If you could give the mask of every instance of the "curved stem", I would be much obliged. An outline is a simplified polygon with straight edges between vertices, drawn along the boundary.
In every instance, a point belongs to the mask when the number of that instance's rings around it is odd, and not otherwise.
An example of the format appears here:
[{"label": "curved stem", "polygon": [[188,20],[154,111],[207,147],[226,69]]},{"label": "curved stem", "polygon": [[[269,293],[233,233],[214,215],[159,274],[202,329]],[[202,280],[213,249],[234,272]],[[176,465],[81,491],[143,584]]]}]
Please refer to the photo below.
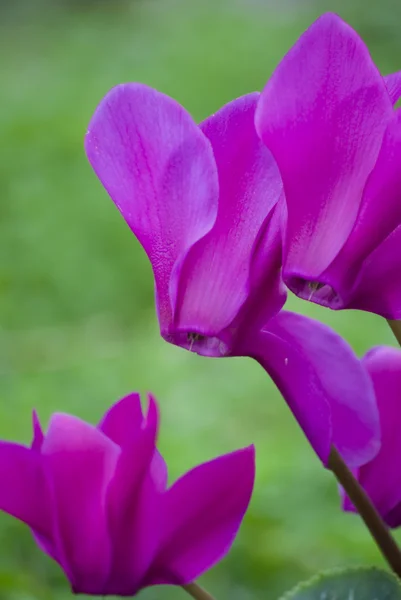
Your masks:
[{"label": "curved stem", "polygon": [[401,346],[401,320],[387,320],[388,323],[392,331],[400,346]]},{"label": "curved stem", "polygon": [[190,596],[196,600],[214,600],[213,596],[212,596],[203,588],[198,584],[195,582],[181,586]]},{"label": "curved stem", "polygon": [[367,494],[360,485],[339,454],[336,449],[332,448],[329,459],[328,465],[342,486],[369,530],[379,549],[393,571],[401,578],[401,552],[399,548],[386,525],[381,518]]}]

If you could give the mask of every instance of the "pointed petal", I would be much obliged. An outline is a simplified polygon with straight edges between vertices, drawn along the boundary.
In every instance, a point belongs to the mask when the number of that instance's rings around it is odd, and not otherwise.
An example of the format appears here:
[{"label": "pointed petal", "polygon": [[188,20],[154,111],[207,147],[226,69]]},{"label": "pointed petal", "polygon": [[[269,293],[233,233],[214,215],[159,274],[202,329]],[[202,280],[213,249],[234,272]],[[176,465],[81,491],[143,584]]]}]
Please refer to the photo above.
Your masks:
[{"label": "pointed petal", "polygon": [[[353,230],[344,246],[322,277],[342,299],[342,307],[346,306],[351,296],[363,262],[376,247],[385,240],[388,236],[401,222],[401,108],[394,113],[393,118],[387,128],[377,162],[369,178],[364,192],[360,210]],[[315,296],[322,295],[322,291],[316,291]]]},{"label": "pointed petal", "polygon": [[39,418],[35,409],[32,414],[33,436],[31,445],[31,449],[40,452],[43,443],[44,437]]},{"label": "pointed petal", "polygon": [[288,286],[297,290],[296,283],[299,279],[316,281],[338,253],[352,229],[357,215],[364,186],[377,158],[385,128],[393,110],[384,82],[369,54],[367,47],[355,32],[335,14],[324,14],[305,32],[279,65],[262,93],[256,113],[256,127],[260,136],[277,161],[283,180],[288,209],[288,221],[284,249],[284,279]]},{"label": "pointed petal", "polygon": [[191,246],[211,229],[217,215],[218,189],[217,174],[211,145],[187,112],[174,100],[142,84],[129,83],[118,86],[110,91],[99,105],[90,123],[85,142],[87,156],[95,172],[147,253],[154,271],[158,300],[159,317],[163,329],[167,329],[172,315],[168,289],[171,272],[176,261],[182,258]]},{"label": "pointed petal", "polygon": [[30,527],[50,537],[52,529],[50,518],[50,498],[46,480],[42,458],[40,454],[20,445],[9,442],[0,442],[0,509],[25,523]]},{"label": "pointed petal", "polygon": [[385,83],[392,102],[394,105],[400,99],[401,95],[401,71],[394,73],[385,76],[384,79]]},{"label": "pointed petal", "polygon": [[149,396],[149,404],[148,413],[138,436],[134,437],[129,444],[124,445],[120,454],[112,484],[109,492],[109,496],[111,519],[115,526],[121,522],[121,516],[124,510],[124,506],[131,507],[133,493],[140,485],[144,476],[148,471],[154,454],[158,428],[158,410],[156,402],[152,396]]},{"label": "pointed petal", "polygon": [[159,533],[158,514],[158,501],[160,493],[160,479],[152,477],[151,469],[160,468],[160,463],[153,466],[158,425],[158,411],[156,401],[149,395],[149,409],[144,425],[138,437],[133,440],[131,444],[123,447],[114,478],[109,491],[108,503],[110,508],[110,520],[114,543],[113,566],[109,583],[110,593],[121,595],[133,595],[138,589],[145,573],[148,569],[156,551]]},{"label": "pointed petal", "polygon": [[235,538],[251,498],[255,474],[255,455],[254,446],[249,447],[220,457],[194,468],[178,480],[167,492],[164,497],[164,520],[159,552],[151,571],[147,585],[157,583],[184,584],[192,581],[220,560],[228,553]]},{"label": "pointed petal", "polygon": [[372,384],[366,372],[348,344],[328,326],[303,316],[282,310],[277,316],[270,320],[259,336],[247,341],[243,348],[243,353],[255,358],[270,374],[319,457],[326,464],[332,443],[337,448],[349,466],[357,466],[370,460],[377,452],[379,441],[379,421]]},{"label": "pointed petal", "polygon": [[160,453],[156,448],[150,465],[150,476],[154,483],[156,489],[160,492],[164,491],[167,486],[168,478],[168,470],[167,465],[164,459]]},{"label": "pointed petal", "polygon": [[[146,423],[142,411],[140,393],[132,393],[115,404],[107,411],[99,425],[99,429],[117,444],[131,448],[138,436],[141,436],[140,444],[142,444],[144,433],[143,429],[145,428],[147,436],[152,436],[157,430],[157,406],[155,400],[151,396],[150,405],[150,411]],[[159,451],[155,448],[152,460],[150,464],[150,470],[158,488],[161,490],[165,488],[167,483],[167,466]]]},{"label": "pointed petal", "polygon": [[200,125],[212,145],[218,170],[220,194],[217,220],[211,231],[188,252],[178,278],[177,273],[173,274],[172,284],[178,287],[176,322],[179,328],[210,336],[215,335],[231,323],[248,294],[251,255],[260,230],[280,197],[282,185],[277,167],[270,153],[257,136],[254,126],[254,114],[259,94],[255,93],[237,99],[225,106]]},{"label": "pointed petal", "polygon": [[[49,497],[47,501],[46,515],[47,527],[43,528],[39,530],[31,527],[32,534],[36,543],[42,551],[50,556],[54,560],[62,564],[62,557],[57,546],[58,536],[58,526],[55,520],[56,508],[51,500],[53,491],[50,482],[47,480],[47,494]],[[31,450],[40,453],[44,439],[45,438],[37,412],[33,409],[32,417],[33,433],[33,437],[31,445]],[[47,477],[50,475],[47,472]]]},{"label": "pointed petal", "polygon": [[400,276],[401,268],[401,224],[395,231],[371,254],[362,266],[360,277],[349,307],[375,313],[387,319],[401,319],[401,280]]},{"label": "pointed petal", "polygon": [[114,473],[120,448],[96,428],[70,415],[54,414],[51,419],[48,432],[42,446],[42,455],[46,460],[53,481],[60,536],[68,568],[71,572],[73,589],[77,592],[88,593],[101,593],[110,569],[111,547],[106,510],[106,492]]},{"label": "pointed petal", "polygon": [[143,418],[140,393],[133,393],[126,396],[112,406],[105,414],[98,426],[101,431],[114,442],[120,446],[123,446],[131,443],[134,437],[138,435],[143,422]]},{"label": "pointed petal", "polygon": [[382,435],[381,447],[376,457],[370,462],[359,469],[359,480],[371,498],[381,515],[385,518],[401,501],[401,472],[400,468],[401,450],[401,438],[399,434],[401,425],[401,399],[400,395],[401,385],[401,350],[387,347],[379,347],[373,349],[366,354],[362,362],[372,378],[379,410]]}]

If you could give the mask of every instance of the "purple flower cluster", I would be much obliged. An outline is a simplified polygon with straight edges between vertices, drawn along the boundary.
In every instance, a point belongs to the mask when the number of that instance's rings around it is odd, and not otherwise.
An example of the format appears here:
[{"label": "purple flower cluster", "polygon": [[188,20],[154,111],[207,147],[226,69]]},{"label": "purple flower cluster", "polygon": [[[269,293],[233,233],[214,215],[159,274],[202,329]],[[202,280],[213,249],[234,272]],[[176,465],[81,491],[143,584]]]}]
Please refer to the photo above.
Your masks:
[{"label": "purple flower cluster", "polygon": [[[388,319],[401,319],[401,110],[393,108],[401,94],[401,73],[382,77],[361,38],[336,15],[326,13],[307,30],[279,64],[262,93],[253,93],[234,100],[198,125],[178,102],[144,84],[128,83],[113,88],[100,103],[89,126],[84,145],[92,167],[146,253],[153,268],[160,333],[166,341],[209,357],[249,356],[259,362],[275,382],[316,453],[326,467],[333,448],[352,471],[390,527],[401,525],[401,442],[397,431],[401,423],[401,349],[375,348],[360,361],[346,341],[327,326],[309,318],[283,310],[288,289],[302,298],[335,309],[353,308],[370,311]],[[153,398],[144,417],[139,396],[133,393],[112,407],[96,428],[68,415],[54,414],[45,435],[35,415],[32,447],[5,442],[0,443],[0,473],[4,484],[0,494],[0,508],[28,524],[39,546],[63,567],[75,593],[130,595],[147,586],[160,583],[183,585],[191,582],[228,552],[250,501],[254,478],[254,451],[252,446],[196,467],[168,488],[166,464],[156,448],[158,413]],[[351,511],[355,508],[344,492],[343,509]]]},{"label": "purple flower cluster", "polygon": [[379,449],[379,421],[372,383],[366,371],[345,341],[323,324],[282,310],[288,287],[302,297],[334,308],[353,307],[370,310],[393,320],[401,316],[401,226],[401,120],[393,105],[401,91],[401,74],[383,79],[359,36],[335,14],[325,14],[304,33],[277,68],[261,94],[254,93],[232,101],[198,126],[176,101],[142,84],[123,84],[110,91],[97,108],[87,131],[86,150],[90,163],[150,259],[155,277],[157,309],[162,336],[169,342],[207,356],[249,356],[257,360],[272,377],[321,460],[326,464],[332,445],[352,468],[372,459]]}]

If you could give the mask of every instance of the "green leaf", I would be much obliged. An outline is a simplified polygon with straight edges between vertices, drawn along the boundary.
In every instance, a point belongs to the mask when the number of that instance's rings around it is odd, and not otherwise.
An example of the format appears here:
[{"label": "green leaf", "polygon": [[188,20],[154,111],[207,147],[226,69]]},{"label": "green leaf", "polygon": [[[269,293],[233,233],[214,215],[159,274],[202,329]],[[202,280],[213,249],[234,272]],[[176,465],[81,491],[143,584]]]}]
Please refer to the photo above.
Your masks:
[{"label": "green leaf", "polygon": [[356,569],[339,570],[323,573],[306,582],[302,583],[293,590],[287,593],[281,600],[401,600],[401,582],[391,573],[375,568],[354,568]]}]

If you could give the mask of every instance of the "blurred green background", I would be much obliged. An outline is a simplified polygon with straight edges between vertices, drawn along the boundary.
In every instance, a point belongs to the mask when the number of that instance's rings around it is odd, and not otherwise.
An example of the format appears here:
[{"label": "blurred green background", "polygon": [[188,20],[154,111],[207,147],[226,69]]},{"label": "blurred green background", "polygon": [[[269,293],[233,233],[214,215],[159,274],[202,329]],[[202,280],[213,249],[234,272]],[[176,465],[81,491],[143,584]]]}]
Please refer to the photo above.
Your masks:
[{"label": "blurred green background", "polygon": [[[383,74],[401,68],[401,39],[398,34],[401,4],[387,0],[368,5],[362,1],[315,2],[298,0],[106,1],[47,1],[0,2],[0,62],[1,84],[0,140],[0,382],[0,438],[30,440],[30,411],[36,406],[44,422],[54,410],[72,412],[95,423],[111,403],[131,390],[154,391],[163,411],[160,444],[173,478],[200,461],[255,441],[257,448],[257,481],[251,506],[231,555],[202,579],[218,600],[274,599],[293,584],[323,568],[362,563],[381,564],[381,558],[357,517],[340,513],[335,480],[322,469],[273,384],[258,365],[247,359],[207,360],[168,345],[159,338],[153,303],[153,285],[150,267],[142,251],[90,169],[83,152],[83,136],[93,110],[107,90],[122,81],[143,81],[177,98],[199,121],[234,97],[263,87],[274,66],[311,21],[327,8],[341,13],[365,38]],[[10,518],[0,514],[0,599],[47,599],[71,597],[68,586],[57,566],[37,550],[27,529]],[[385,323],[376,316],[349,312],[333,313],[290,299],[289,307],[327,321],[347,338],[361,355],[370,345],[394,342]],[[157,588],[143,592],[143,599],[184,597],[183,591]]]}]

